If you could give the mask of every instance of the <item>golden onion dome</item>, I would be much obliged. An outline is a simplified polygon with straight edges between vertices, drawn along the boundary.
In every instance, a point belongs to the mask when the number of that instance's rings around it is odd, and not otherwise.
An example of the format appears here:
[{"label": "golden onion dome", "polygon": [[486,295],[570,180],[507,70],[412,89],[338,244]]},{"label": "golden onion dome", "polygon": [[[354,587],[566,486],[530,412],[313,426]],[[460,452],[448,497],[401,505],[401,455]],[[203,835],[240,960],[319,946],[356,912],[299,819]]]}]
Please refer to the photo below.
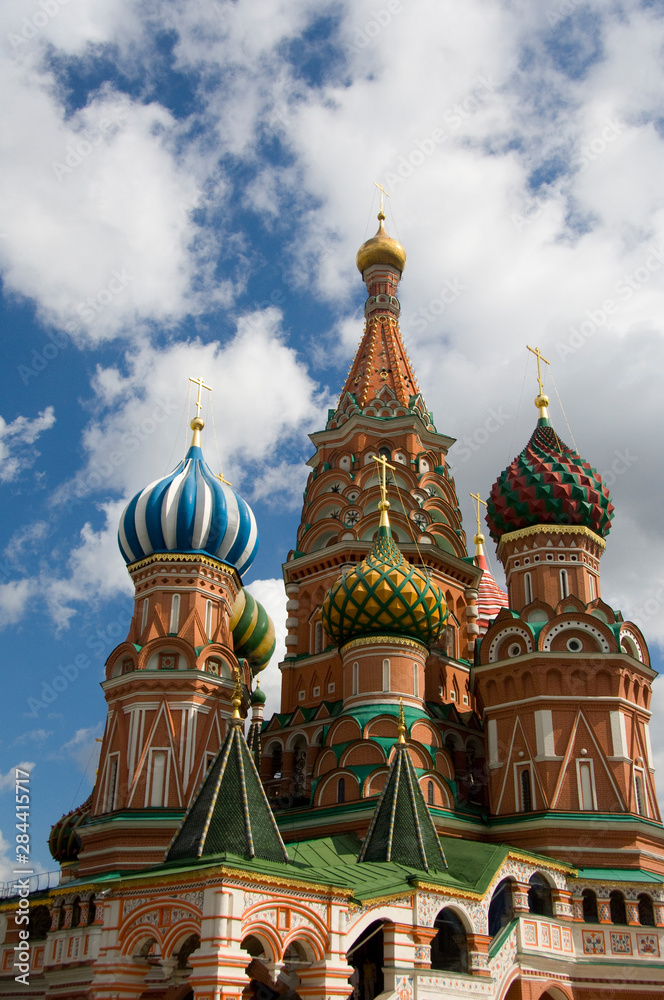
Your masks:
[{"label": "golden onion dome", "polygon": [[353,639],[374,634],[403,636],[416,639],[427,646],[433,644],[442,632],[448,613],[442,593],[425,572],[413,566],[407,561],[394,542],[386,517],[381,525],[371,553],[359,565],[335,582],[328,593],[322,607],[322,614],[325,631],[341,646]]},{"label": "golden onion dome", "polygon": [[378,214],[379,226],[377,233],[363,244],[357,252],[356,261],[358,269],[362,273],[371,266],[377,264],[386,264],[394,266],[403,272],[406,261],[406,253],[403,247],[399,242],[388,235],[384,227],[385,216],[382,210]]}]

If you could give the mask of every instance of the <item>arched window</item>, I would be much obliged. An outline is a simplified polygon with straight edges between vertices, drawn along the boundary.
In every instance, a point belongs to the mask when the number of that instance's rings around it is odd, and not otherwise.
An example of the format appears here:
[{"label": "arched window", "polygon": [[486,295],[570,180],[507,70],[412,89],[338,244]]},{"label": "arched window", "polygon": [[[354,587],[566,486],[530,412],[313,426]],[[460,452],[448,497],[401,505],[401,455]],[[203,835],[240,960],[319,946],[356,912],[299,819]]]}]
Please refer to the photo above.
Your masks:
[{"label": "arched window", "polygon": [[205,633],[208,640],[211,640],[213,629],[213,602],[207,599],[206,603],[205,626]]},{"label": "arched window", "polygon": [[528,893],[529,912],[533,914],[548,917],[553,917],[553,907],[551,889],[550,885],[540,873],[536,872],[531,876],[529,882],[531,887]]},{"label": "arched window", "polygon": [[384,658],[382,668],[382,686],[383,692],[390,692],[390,660]]},{"label": "arched window", "polygon": [[273,778],[280,778],[282,773],[282,747],[279,742],[275,742],[272,746],[271,759],[271,773]]},{"label": "arched window", "polygon": [[584,889],[582,895],[583,918],[586,923],[599,923],[597,898],[595,892],[590,889]]},{"label": "arched window", "polygon": [[94,923],[96,916],[96,910],[95,897],[93,894],[90,898],[88,912],[88,917],[87,921],[88,925],[92,925]]},{"label": "arched window", "polygon": [[596,593],[595,588],[595,582],[593,574],[588,574],[589,596],[591,601],[595,600]]},{"label": "arched window", "polygon": [[184,942],[177,953],[177,970],[191,970],[191,965],[189,962],[190,955],[200,947],[200,937],[196,934],[191,934]]},{"label": "arched window", "polygon": [[150,802],[150,807],[162,807],[165,803],[165,792],[166,774],[167,756],[165,751],[153,751],[151,763],[151,779]]},{"label": "arched window", "polygon": [[431,943],[431,969],[463,973],[468,972],[468,951],[466,933],[460,919],[454,911],[446,907],[438,915],[434,923],[434,927],[438,932]]},{"label": "arched window", "polygon": [[337,791],[337,803],[345,803],[345,777],[338,778]]},{"label": "arched window", "polygon": [[419,669],[417,663],[413,663],[413,692],[415,697],[419,697]]},{"label": "arched window", "polygon": [[171,601],[171,608],[169,629],[169,633],[176,635],[179,629],[180,605],[180,594],[173,594]]},{"label": "arched window", "polygon": [[314,626],[314,653],[317,654],[323,652],[323,626],[322,621],[317,621]]},{"label": "arched window", "polygon": [[611,920],[614,924],[625,925],[628,923],[627,918],[625,900],[622,892],[615,890],[610,893],[609,902],[610,900],[610,912]]},{"label": "arched window", "polygon": [[40,905],[32,908],[30,911],[28,928],[29,936],[29,940],[35,942],[45,940],[51,925],[51,919],[48,907],[44,905]]},{"label": "arched window", "polygon": [[567,598],[569,596],[569,592],[568,575],[567,570],[563,568],[560,571],[560,591],[561,599]]},{"label": "arched window", "polygon": [[510,879],[505,879],[499,883],[494,892],[489,906],[488,919],[488,926],[489,934],[493,937],[514,918],[513,909],[512,882]]},{"label": "arched window", "polygon": [[149,609],[149,598],[144,598],[142,606],[142,620],[141,631],[144,631],[147,625]]},{"label": "arched window", "polygon": [[639,923],[643,926],[656,926],[653,902],[650,896],[645,893],[641,893],[638,897],[638,905]]},{"label": "arched window", "polygon": [[532,811],[532,797],[530,771],[528,767],[524,767],[521,771],[520,777],[521,797],[521,811],[527,812]]},{"label": "arched window", "polygon": [[80,897],[76,896],[73,902],[72,909],[72,917],[71,924],[72,928],[80,926],[81,914]]},{"label": "arched window", "polygon": [[356,696],[359,692],[359,663],[355,661],[352,665],[352,694]]},{"label": "arched window", "polygon": [[524,581],[525,603],[530,604],[533,599],[532,580],[530,572],[526,572],[524,576]]},{"label": "arched window", "polygon": [[434,783],[430,780],[427,785],[427,801],[430,806],[434,805]]}]

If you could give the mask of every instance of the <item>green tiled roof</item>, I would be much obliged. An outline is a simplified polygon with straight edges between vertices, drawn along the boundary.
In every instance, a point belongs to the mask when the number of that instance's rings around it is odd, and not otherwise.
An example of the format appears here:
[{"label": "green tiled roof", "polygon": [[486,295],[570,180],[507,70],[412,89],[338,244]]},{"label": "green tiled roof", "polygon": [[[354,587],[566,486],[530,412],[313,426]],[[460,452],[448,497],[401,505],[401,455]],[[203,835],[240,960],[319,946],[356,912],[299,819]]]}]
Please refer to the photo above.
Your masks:
[{"label": "green tiled roof", "polygon": [[173,839],[166,858],[168,862],[202,857],[229,852],[251,858],[256,857],[271,861],[288,861],[288,856],[240,726],[231,724],[225,740]]},{"label": "green tiled roof", "polygon": [[395,862],[426,870],[446,868],[446,862],[434,824],[424,799],[405,743],[398,743],[392,762],[358,859],[359,862]]},{"label": "green tiled roof", "polygon": [[629,882],[664,883],[664,875],[645,871],[644,870],[587,868],[578,870],[578,879],[584,881],[599,881],[612,883],[617,882]]}]

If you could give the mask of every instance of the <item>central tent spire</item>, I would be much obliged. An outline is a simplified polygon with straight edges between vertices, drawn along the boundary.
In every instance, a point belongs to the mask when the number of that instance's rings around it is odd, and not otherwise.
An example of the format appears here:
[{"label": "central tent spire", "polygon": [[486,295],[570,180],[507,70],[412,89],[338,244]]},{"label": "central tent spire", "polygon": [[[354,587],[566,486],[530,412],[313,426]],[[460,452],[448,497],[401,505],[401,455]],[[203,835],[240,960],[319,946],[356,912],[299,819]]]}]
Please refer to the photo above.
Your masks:
[{"label": "central tent spire", "polygon": [[365,305],[366,321],[363,336],[347,377],[333,421],[341,409],[356,408],[366,415],[384,418],[405,415],[409,412],[418,412],[429,429],[434,430],[432,419],[421,396],[412,365],[404,346],[399,327],[400,304],[397,295],[398,286],[406,263],[406,253],[400,242],[387,234],[384,224],[383,196],[388,194],[381,185],[376,184],[381,193],[381,205],[378,217],[379,226],[376,234],[364,243],[358,251],[356,261],[367,288],[368,295]]}]

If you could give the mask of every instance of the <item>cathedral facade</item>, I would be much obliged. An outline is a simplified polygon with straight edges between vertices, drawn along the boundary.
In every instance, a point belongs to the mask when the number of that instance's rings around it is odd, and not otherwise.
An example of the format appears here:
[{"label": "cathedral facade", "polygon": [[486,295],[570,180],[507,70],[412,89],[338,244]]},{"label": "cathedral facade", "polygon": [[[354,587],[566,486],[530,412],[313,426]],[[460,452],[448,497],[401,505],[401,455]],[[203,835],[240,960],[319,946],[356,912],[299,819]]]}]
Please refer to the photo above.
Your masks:
[{"label": "cathedral facade", "polygon": [[[89,800],[54,824],[48,847],[63,871],[59,887],[29,896],[29,938],[15,921],[16,898],[0,904],[0,994],[54,1000],[413,1000],[474,996],[494,1000],[653,1000],[664,991],[664,832],[657,802],[649,730],[652,670],[643,634],[602,597],[600,564],[614,511],[608,491],[595,469],[560,439],[551,424],[540,380],[531,439],[493,485],[486,503],[486,522],[506,576],[506,593],[490,575],[479,520],[470,555],[446,452],[455,441],[436,429],[400,336],[398,286],[407,260],[402,246],[385,232],[382,210],[377,234],[360,248],[356,260],[367,289],[364,333],[336,407],[316,434],[299,529],[283,566],[288,616],[280,711],[267,720],[258,678],[275,651],[274,624],[241,582],[257,553],[258,531],[251,508],[205,461],[198,404],[189,452],[173,472],[137,493],[120,518],[119,545],[135,587],[135,609],[128,636],[108,657],[103,687],[108,708],[97,779]],[[16,982],[19,958],[29,965],[28,981]]]}]

